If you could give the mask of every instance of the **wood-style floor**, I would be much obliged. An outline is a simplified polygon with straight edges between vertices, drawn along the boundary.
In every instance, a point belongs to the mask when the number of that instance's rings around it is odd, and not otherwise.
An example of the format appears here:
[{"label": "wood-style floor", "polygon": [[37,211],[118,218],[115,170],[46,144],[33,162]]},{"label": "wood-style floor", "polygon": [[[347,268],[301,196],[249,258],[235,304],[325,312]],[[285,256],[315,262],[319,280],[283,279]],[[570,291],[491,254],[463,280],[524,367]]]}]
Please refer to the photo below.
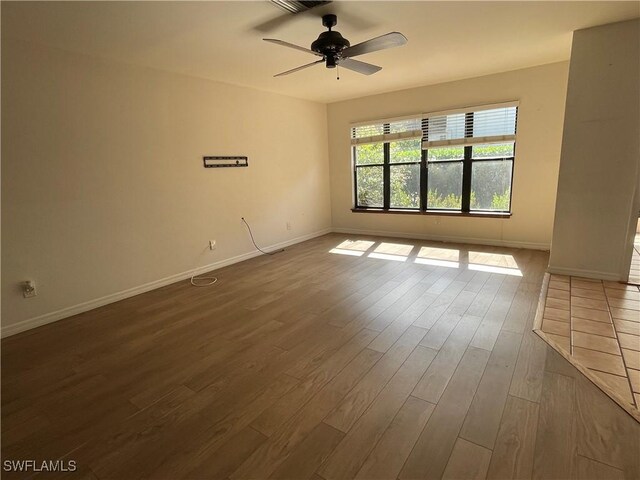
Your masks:
[{"label": "wood-style floor", "polygon": [[[332,234],[288,248],[285,253],[257,258],[217,271],[218,284],[201,289],[182,282],[2,340],[2,459],[75,459],[79,469],[68,478],[130,479],[284,478],[517,479],[640,479],[640,425],[531,331],[547,257],[544,252],[376,238],[352,237]],[[31,475],[3,473],[3,478],[27,478]],[[58,478],[48,472],[35,478]]]}]

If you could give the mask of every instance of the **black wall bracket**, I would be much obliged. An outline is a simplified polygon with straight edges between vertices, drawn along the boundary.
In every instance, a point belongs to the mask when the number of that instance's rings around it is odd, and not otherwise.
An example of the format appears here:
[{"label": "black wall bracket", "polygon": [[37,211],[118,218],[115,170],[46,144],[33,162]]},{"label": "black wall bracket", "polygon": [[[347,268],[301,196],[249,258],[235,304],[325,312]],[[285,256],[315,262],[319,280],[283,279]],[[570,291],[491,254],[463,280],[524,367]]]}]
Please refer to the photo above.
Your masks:
[{"label": "black wall bracket", "polygon": [[248,167],[248,157],[244,156],[204,156],[203,159],[204,167],[207,168],[235,167]]}]

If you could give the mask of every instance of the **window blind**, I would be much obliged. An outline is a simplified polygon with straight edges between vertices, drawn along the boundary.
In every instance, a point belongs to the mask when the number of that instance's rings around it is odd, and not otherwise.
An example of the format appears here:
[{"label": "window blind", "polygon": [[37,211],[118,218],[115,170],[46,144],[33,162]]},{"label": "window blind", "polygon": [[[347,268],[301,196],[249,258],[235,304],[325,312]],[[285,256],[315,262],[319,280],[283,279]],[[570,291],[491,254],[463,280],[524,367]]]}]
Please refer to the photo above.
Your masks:
[{"label": "window blind", "polygon": [[424,115],[422,121],[422,149],[445,146],[460,146],[515,141],[516,135],[517,103],[511,103],[461,109],[444,112],[437,112]]},{"label": "window blind", "polygon": [[415,139],[423,138],[421,117],[417,117],[382,120],[351,125],[351,145],[357,145],[392,141],[396,140]]}]

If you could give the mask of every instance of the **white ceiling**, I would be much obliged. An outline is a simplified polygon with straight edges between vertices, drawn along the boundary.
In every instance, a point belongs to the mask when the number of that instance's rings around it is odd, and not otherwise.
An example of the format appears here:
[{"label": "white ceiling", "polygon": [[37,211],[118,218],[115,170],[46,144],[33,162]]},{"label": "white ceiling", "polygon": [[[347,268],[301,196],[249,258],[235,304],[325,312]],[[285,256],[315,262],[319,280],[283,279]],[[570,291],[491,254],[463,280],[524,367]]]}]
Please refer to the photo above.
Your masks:
[{"label": "white ceiling", "polygon": [[[280,17],[287,14],[266,1],[202,2],[90,2],[2,2],[2,35],[50,45],[64,49],[156,68],[323,102],[330,102],[416,86],[438,83],[566,60],[570,55],[571,32],[577,29],[640,17],[640,3],[636,1],[540,2],[413,2],[377,1],[335,2],[279,22]],[[323,29],[319,15],[337,12],[339,31],[353,44],[392,31],[402,32],[410,41],[405,46],[357,58],[381,66],[383,70],[369,77],[342,69],[338,82],[335,70],[316,66],[286,77],[273,78],[273,74],[316,60],[310,54],[263,42],[262,37],[276,38],[308,47]],[[266,34],[255,27],[278,24]]]}]

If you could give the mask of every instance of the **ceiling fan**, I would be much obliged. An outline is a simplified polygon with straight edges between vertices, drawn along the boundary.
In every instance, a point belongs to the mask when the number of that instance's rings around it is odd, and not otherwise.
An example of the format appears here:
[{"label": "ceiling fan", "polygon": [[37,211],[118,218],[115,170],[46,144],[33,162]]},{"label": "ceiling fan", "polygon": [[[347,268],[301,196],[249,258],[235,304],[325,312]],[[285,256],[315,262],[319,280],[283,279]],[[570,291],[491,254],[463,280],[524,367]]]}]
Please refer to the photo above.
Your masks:
[{"label": "ceiling fan", "polygon": [[309,53],[323,58],[311,63],[274,75],[276,77],[287,75],[324,62],[327,68],[334,68],[338,66],[366,75],[371,75],[382,69],[381,67],[353,59],[353,57],[385,49],[401,46],[407,43],[406,37],[398,32],[393,32],[373,38],[352,46],[339,32],[331,30],[337,23],[337,15],[330,14],[322,16],[322,24],[329,29],[325,32],[322,32],[312,44],[310,49],[280,40],[266,38],[262,40],[269,42]]}]

